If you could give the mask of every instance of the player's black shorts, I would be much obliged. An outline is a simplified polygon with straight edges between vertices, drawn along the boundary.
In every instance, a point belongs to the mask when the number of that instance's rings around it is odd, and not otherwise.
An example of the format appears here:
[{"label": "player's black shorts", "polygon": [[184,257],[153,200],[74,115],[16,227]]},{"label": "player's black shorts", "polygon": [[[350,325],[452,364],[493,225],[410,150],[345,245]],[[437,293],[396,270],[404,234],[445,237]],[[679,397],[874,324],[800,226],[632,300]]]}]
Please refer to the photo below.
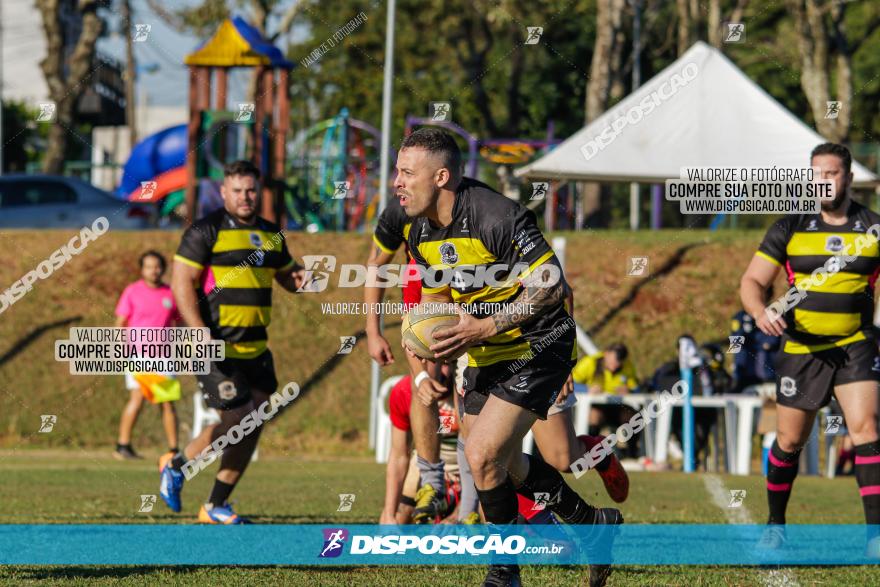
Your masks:
[{"label": "player's black shorts", "polygon": [[504,361],[483,367],[467,367],[464,372],[464,407],[466,414],[478,415],[491,394],[507,402],[512,403],[536,413],[540,419],[546,419],[548,411],[555,401],[576,362],[571,358],[574,347],[574,329],[569,329],[570,334],[565,334],[542,350],[527,362]]},{"label": "player's black shorts", "polygon": [[876,340],[869,339],[814,353],[800,354],[789,354],[781,350],[776,354],[775,369],[777,376],[777,404],[813,412],[830,403],[834,386],[861,381],[880,381],[880,362]]},{"label": "player's black shorts", "polygon": [[236,359],[232,358],[212,363],[209,374],[196,376],[203,396],[208,407],[223,410],[238,407],[251,399],[253,389],[268,395],[274,393],[278,385],[274,370],[274,364],[271,352],[267,350],[254,359]]}]

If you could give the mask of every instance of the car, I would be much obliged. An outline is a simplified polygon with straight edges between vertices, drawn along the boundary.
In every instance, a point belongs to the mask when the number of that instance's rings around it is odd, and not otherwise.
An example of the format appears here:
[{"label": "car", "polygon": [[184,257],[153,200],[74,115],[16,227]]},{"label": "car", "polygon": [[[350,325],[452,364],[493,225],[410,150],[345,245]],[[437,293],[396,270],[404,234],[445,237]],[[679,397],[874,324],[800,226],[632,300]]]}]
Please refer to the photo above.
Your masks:
[{"label": "car", "polygon": [[150,212],[148,208],[120,200],[109,193],[75,177],[44,175],[11,174],[0,176],[0,228],[79,228],[92,225],[96,218],[107,217],[111,229],[144,229],[150,226]]}]

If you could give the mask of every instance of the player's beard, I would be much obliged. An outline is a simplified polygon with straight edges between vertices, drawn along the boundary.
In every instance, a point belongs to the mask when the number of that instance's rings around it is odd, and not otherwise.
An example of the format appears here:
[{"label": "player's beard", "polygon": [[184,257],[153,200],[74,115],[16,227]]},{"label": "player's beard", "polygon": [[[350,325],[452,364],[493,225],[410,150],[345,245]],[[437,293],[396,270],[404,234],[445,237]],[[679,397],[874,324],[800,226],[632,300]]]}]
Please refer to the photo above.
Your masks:
[{"label": "player's beard", "polygon": [[821,209],[826,212],[834,212],[839,210],[847,199],[848,188],[844,188],[831,200],[821,200]]},{"label": "player's beard", "polygon": [[236,218],[240,221],[244,223],[248,224],[253,222],[257,215],[256,208],[250,214],[246,215],[236,214]]},{"label": "player's beard", "polygon": [[233,214],[237,220],[245,224],[252,224],[257,216],[258,204],[259,203],[255,202],[251,208],[251,212],[247,214],[243,214],[239,212],[239,208],[235,209]]}]

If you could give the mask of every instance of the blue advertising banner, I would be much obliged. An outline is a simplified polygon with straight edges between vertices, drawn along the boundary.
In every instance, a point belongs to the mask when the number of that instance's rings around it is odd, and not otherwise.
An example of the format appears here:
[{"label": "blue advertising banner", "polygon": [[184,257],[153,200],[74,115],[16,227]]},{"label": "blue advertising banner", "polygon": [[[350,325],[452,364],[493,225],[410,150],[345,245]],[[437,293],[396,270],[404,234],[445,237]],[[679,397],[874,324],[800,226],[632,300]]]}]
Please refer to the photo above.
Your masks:
[{"label": "blue advertising banner", "polygon": [[785,540],[780,548],[770,549],[761,546],[766,525],[743,525],[513,526],[509,527],[448,525],[422,526],[328,525],[251,525],[229,526],[166,525],[0,525],[0,564],[31,565],[370,565],[382,564],[409,565],[447,565],[511,562],[522,564],[578,565],[604,563],[639,565],[849,565],[876,564],[880,559],[880,539],[867,540],[880,533],[880,527],[859,525],[790,525],[785,528]]}]

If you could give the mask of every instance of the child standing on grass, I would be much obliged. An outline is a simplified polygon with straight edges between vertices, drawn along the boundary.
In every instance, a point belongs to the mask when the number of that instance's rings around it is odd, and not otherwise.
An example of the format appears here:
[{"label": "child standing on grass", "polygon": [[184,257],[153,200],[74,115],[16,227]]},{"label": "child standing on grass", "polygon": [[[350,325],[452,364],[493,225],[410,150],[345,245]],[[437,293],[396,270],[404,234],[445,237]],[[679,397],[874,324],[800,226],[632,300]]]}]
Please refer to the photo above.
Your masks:
[{"label": "child standing on grass", "polygon": [[[170,286],[161,281],[166,269],[166,260],[158,251],[150,250],[143,253],[139,260],[141,279],[126,287],[116,306],[116,326],[137,328],[152,327],[171,327],[176,325],[180,320]],[[131,435],[144,401],[144,395],[134,373],[126,373],[125,377],[129,398],[120,419],[118,439],[114,455],[117,459],[124,460],[141,458],[131,446]],[[177,434],[178,424],[174,403],[169,401],[158,404],[162,413],[163,424],[170,451],[176,454],[178,441]]]}]

